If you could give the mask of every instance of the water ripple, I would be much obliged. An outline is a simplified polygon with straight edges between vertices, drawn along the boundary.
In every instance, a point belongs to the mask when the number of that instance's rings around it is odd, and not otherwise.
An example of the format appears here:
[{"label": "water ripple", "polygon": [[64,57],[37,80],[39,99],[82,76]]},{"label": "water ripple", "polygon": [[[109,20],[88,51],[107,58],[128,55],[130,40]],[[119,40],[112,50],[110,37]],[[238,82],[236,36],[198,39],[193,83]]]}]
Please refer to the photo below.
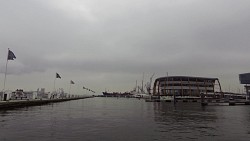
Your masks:
[{"label": "water ripple", "polygon": [[142,100],[133,99],[99,98],[88,99],[72,101],[47,105],[24,108],[0,112],[0,141],[10,141],[14,140],[23,141],[31,140],[42,141],[69,141],[67,140],[77,141],[85,140],[92,141],[98,140],[109,141],[115,141],[140,140],[144,141],[183,140],[217,140],[243,140],[250,138],[250,107],[244,106],[227,107],[229,106],[217,107],[215,106],[203,108],[198,104],[186,103],[179,103],[175,106],[170,103],[148,103]]}]

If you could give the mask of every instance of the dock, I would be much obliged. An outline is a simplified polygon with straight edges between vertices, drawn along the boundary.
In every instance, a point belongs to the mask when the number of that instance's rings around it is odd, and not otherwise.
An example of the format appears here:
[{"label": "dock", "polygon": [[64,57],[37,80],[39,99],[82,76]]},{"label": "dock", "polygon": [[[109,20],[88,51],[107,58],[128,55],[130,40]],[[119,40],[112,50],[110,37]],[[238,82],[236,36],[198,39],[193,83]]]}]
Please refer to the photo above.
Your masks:
[{"label": "dock", "polygon": [[172,100],[168,100],[152,99],[145,99],[145,102],[164,102],[175,103],[173,102],[178,103],[201,103],[201,106],[228,106],[245,105],[250,105],[250,101],[248,100],[238,99],[232,100],[216,99],[203,99],[205,100],[199,99],[176,99],[175,102],[172,98]]},{"label": "dock", "polygon": [[204,106],[229,106],[244,105],[250,105],[250,101],[242,100],[223,101],[224,100],[220,101],[222,100],[219,100],[215,101],[207,101],[201,102],[201,105]]},{"label": "dock", "polygon": [[53,103],[69,101],[74,100],[84,99],[88,98],[92,98],[92,96],[85,96],[83,97],[66,98],[60,99],[44,99],[28,100],[16,100],[4,101],[0,101],[0,110],[7,109],[20,108],[30,106],[36,106],[48,104]]}]

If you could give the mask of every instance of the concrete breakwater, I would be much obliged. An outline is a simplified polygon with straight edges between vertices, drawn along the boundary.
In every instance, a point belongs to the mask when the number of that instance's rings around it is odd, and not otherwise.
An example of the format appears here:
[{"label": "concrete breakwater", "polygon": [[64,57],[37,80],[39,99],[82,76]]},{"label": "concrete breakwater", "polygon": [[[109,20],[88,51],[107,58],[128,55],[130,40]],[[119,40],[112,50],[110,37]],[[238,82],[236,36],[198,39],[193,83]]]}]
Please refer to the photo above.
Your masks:
[{"label": "concrete breakwater", "polygon": [[56,99],[47,99],[43,100],[45,99],[29,100],[23,100],[15,101],[17,100],[5,101],[0,101],[0,110],[5,109],[19,108],[23,107],[32,106],[44,105],[45,104],[61,102],[73,100],[83,99],[88,98],[92,98],[92,96],[87,96],[83,97],[78,97],[72,98]]}]

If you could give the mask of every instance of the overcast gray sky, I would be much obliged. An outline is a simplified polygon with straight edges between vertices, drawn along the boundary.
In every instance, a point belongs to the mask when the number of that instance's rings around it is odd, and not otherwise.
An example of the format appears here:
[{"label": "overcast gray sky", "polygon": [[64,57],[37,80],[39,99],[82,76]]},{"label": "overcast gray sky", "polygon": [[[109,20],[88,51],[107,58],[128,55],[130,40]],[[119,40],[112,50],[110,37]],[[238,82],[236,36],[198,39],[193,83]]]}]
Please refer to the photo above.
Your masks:
[{"label": "overcast gray sky", "polygon": [[0,0],[0,77],[1,83],[0,87],[2,90],[8,48],[14,52],[17,59],[8,63],[8,72],[6,88],[13,90],[19,88],[26,90],[33,90],[44,87],[48,91],[52,90],[56,71],[62,76],[62,80],[56,79],[56,88],[63,87],[67,93],[69,87],[69,83],[72,79],[76,84],[72,86],[73,91],[79,92],[83,85],[99,92],[106,90],[113,91],[129,91],[133,89],[136,80],[141,81],[144,72],[146,82],[153,73],[157,74],[154,78],[165,76],[167,71],[169,75],[176,75],[210,77],[219,77],[224,90],[238,91],[244,87],[239,84],[238,73],[250,72],[250,0],[244,0]]}]

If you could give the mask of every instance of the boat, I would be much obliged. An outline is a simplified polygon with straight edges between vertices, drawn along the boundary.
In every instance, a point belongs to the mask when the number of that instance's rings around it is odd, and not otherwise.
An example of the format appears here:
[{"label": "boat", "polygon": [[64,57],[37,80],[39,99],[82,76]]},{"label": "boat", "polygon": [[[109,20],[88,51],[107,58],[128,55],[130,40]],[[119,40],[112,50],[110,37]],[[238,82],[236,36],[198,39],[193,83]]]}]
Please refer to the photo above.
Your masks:
[{"label": "boat", "polygon": [[103,96],[108,97],[132,97],[132,94],[128,92],[120,93],[122,92],[111,92],[111,93],[106,91],[101,93],[103,93]]},{"label": "boat", "polygon": [[[152,79],[154,75],[154,74],[150,77],[150,81],[148,82],[144,85],[144,72],[143,74],[142,85],[140,86],[137,85],[137,79],[136,81],[136,85],[134,89],[130,92],[133,96],[133,97],[137,98],[141,98],[148,99],[151,97],[151,89]],[[145,90],[146,87],[146,92]]]}]

